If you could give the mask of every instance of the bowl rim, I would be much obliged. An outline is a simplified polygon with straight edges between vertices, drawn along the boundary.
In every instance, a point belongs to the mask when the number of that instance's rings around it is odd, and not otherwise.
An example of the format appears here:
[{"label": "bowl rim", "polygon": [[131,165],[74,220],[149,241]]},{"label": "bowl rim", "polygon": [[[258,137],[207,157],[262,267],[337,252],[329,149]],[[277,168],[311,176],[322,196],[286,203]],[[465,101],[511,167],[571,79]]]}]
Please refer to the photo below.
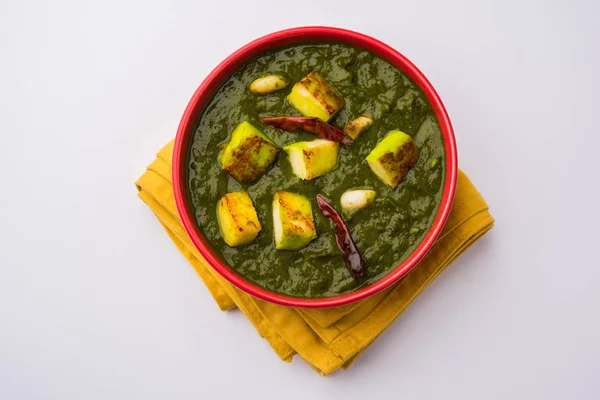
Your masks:
[{"label": "bowl rim", "polygon": [[[174,144],[172,170],[172,182],[177,209],[183,225],[193,244],[211,267],[230,283],[247,293],[257,298],[281,305],[306,308],[320,308],[340,306],[358,301],[381,291],[399,280],[412,270],[431,248],[445,225],[453,203],[457,182],[458,173],[456,140],[448,114],[438,94],[423,73],[409,60],[399,52],[381,41],[357,32],[340,28],[321,26],[306,26],[282,30],[265,35],[247,44],[234,52],[214,68],[195,91],[184,112],[179,125]],[[445,152],[446,171],[442,196],[435,218],[424,238],[405,260],[383,277],[367,286],[351,292],[330,297],[318,298],[299,298],[276,293],[262,287],[246,279],[234,270],[212,250],[212,246],[200,231],[191,208],[187,191],[187,173],[188,147],[198,117],[223,82],[246,62],[264,51],[292,44],[310,43],[311,42],[345,43],[371,52],[389,62],[408,76],[418,85],[427,97],[437,118],[442,134]]]}]

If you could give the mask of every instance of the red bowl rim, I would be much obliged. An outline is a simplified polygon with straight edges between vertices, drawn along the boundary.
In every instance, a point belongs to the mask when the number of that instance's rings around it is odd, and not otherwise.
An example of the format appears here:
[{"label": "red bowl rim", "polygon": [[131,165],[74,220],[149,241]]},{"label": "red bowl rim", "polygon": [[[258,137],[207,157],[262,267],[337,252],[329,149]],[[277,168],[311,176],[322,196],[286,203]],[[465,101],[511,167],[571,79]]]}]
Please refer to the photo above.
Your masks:
[{"label": "red bowl rim", "polygon": [[[223,61],[210,73],[196,90],[186,108],[181,119],[174,144],[172,178],[175,199],[178,211],[185,229],[195,246],[208,263],[212,267],[225,279],[240,289],[258,298],[280,305],[307,308],[319,308],[340,306],[366,298],[388,287],[406,275],[425,255],[433,245],[445,224],[452,207],[457,181],[457,152],[455,138],[450,120],[442,101],[433,87],[422,72],[410,61],[396,50],[376,39],[360,33],[340,28],[317,26],[309,26],[281,30],[256,39],[233,53]],[[361,289],[345,294],[323,298],[298,298],[272,292],[247,280],[230,267],[215,253],[197,225],[188,200],[186,177],[187,172],[188,144],[198,117],[223,81],[248,60],[267,50],[291,44],[318,42],[345,43],[370,51],[398,68],[412,79],[423,91],[428,98],[438,120],[442,134],[446,155],[446,172],[442,197],[437,213],[429,230],[419,245],[402,263],[380,279]]]}]

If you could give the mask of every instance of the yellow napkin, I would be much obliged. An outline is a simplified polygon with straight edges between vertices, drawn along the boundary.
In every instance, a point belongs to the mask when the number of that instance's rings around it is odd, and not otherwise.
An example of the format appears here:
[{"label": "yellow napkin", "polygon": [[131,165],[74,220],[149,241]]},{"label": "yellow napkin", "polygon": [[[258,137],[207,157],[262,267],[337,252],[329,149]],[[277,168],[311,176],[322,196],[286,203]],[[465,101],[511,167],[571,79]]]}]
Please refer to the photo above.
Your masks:
[{"label": "yellow napkin", "polygon": [[494,221],[483,198],[464,173],[459,172],[457,191],[452,211],[440,237],[424,259],[406,276],[397,283],[383,291],[362,301],[340,307],[324,309],[298,309],[276,305],[252,297],[228,283],[206,263],[191,242],[180,221],[172,192],[171,169],[173,146],[173,141],[164,147],[136,183],[140,198],[150,207],[177,247],[194,268],[214,298],[221,310],[228,310],[237,307],[245,314],[261,336],[265,338],[282,360],[290,362],[297,353],[322,375],[327,375],[341,368],[347,369],[355,360],[452,261],[492,227]]}]

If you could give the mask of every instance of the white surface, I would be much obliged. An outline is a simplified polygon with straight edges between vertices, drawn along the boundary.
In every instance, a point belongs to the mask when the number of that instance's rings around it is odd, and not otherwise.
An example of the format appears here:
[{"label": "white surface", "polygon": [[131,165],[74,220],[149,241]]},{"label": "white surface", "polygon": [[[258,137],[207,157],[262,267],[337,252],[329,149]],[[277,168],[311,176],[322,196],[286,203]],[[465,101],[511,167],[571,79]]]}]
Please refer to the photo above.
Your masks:
[{"label": "white surface", "polygon": [[[590,1],[436,1],[267,2],[255,7],[250,1],[182,2],[66,1],[38,2],[16,1],[0,3],[0,132],[2,136],[0,218],[0,399],[194,399],[259,397],[296,399],[441,398],[498,399],[600,399],[600,263],[598,259],[598,148],[599,2]],[[174,135],[181,114],[196,86],[218,62],[249,40],[280,28],[323,23],[362,31],[389,43],[413,60],[436,86],[450,113],[458,137],[460,164],[488,199],[497,226],[434,282],[349,371],[321,378],[298,357],[291,365],[282,363],[239,312],[220,313],[204,287],[135,192],[133,183],[160,147]]]}]

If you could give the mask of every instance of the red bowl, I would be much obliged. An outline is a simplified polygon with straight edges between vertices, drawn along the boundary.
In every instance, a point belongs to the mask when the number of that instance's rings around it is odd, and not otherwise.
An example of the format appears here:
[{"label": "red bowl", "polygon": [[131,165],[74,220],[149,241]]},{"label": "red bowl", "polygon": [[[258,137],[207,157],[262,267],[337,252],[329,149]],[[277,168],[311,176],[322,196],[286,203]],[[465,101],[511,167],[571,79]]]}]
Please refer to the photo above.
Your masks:
[{"label": "red bowl", "polygon": [[[457,181],[457,150],[452,126],[448,115],[441,100],[433,87],[421,71],[400,53],[389,46],[371,37],[353,31],[328,27],[299,27],[273,33],[255,40],[236,51],[219,64],[207,77],[194,93],[183,115],[178,129],[174,147],[173,162],[173,180],[174,195],[179,213],[185,229],[200,253],[215,270],[233,285],[255,297],[271,302],[287,306],[317,308],[338,306],[361,300],[382,290],[396,282],[407,274],[424,256],[432,246],[442,229],[450,212],[454,197]],[[442,132],[446,156],[446,170],[442,199],[434,221],[423,240],[408,258],[382,278],[366,287],[343,295],[317,299],[297,298],[272,292],[249,281],[235,271],[215,253],[197,225],[190,205],[186,175],[189,145],[195,123],[206,105],[223,82],[247,61],[268,50],[288,45],[309,42],[326,42],[347,44],[369,51],[394,65],[413,80],[423,91],[429,100],[437,118]]]}]

